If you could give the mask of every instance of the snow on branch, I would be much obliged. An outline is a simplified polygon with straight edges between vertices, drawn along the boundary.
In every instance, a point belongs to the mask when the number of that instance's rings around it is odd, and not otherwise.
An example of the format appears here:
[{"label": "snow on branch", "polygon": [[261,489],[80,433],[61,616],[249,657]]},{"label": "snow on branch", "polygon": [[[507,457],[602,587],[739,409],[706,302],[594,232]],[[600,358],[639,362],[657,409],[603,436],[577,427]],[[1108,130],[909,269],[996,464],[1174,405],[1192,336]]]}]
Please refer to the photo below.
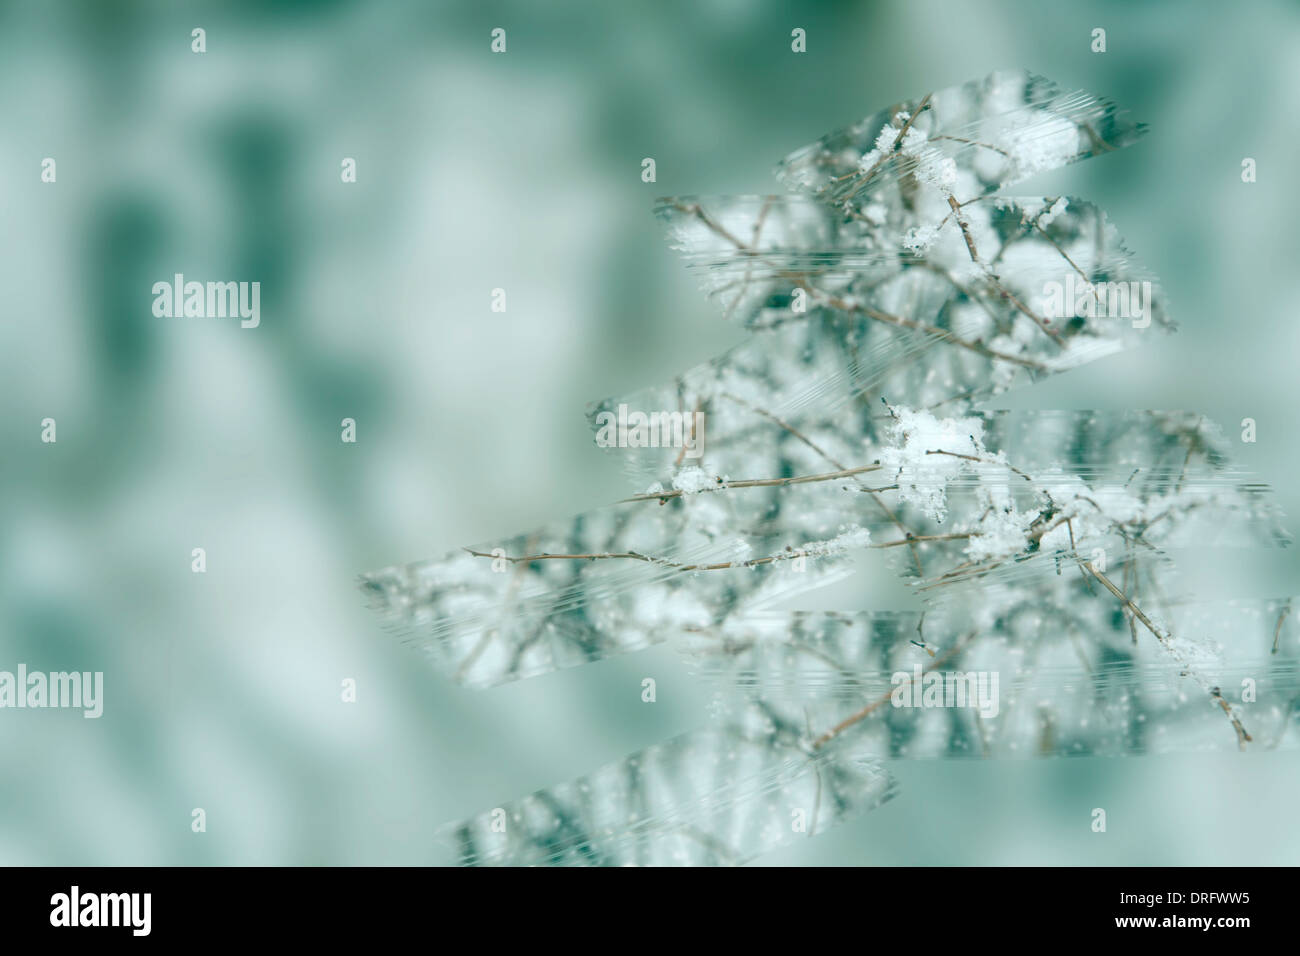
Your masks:
[{"label": "snow on branch", "polygon": [[[461,863],[736,863],[887,797],[894,789],[875,758],[1042,755],[1297,745],[1300,655],[1290,600],[1224,605],[1188,593],[1167,552],[1177,546],[1281,546],[1287,543],[1265,489],[1232,465],[1213,425],[1194,412],[986,412],[988,398],[1131,347],[1156,344],[1173,328],[1160,285],[1133,258],[1100,209],[1076,197],[1009,197],[1000,191],[1035,174],[1134,143],[1144,129],[1109,102],[1027,73],[997,73],[897,105],[790,155],[777,170],[791,196],[662,199],[657,210],[676,249],[727,318],[751,332],[746,343],[661,385],[595,403],[588,416],[598,444],[622,464],[633,482],[628,498],[534,531],[362,576],[362,587],[390,625],[427,650],[443,673],[470,686],[487,687],[668,642],[717,686],[717,728],[684,737],[451,827]],[[857,556],[884,552],[923,602],[921,613],[772,613],[771,606],[853,573]]]}]

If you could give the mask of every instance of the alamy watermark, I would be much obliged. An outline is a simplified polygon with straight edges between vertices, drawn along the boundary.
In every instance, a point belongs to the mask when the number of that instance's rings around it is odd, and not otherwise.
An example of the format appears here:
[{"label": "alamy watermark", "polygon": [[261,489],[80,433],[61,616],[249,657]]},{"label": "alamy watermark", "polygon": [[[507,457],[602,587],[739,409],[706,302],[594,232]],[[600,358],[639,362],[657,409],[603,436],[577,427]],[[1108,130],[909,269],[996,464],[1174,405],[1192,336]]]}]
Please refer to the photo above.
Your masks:
[{"label": "alamy watermark", "polygon": [[894,686],[890,696],[893,707],[946,708],[975,708],[983,719],[996,717],[999,711],[999,675],[997,671],[945,672],[934,671],[924,672],[918,664],[912,672],[900,671],[893,674],[891,682]]},{"label": "alamy watermark", "polygon": [[685,458],[698,459],[703,452],[705,412],[655,411],[651,412],[629,411],[627,404],[620,404],[616,412],[602,411],[596,415],[597,434],[595,443],[601,447],[619,447],[683,448]]},{"label": "alamy watermark", "polygon": [[59,672],[28,671],[26,663],[20,663],[16,672],[0,671],[0,708],[82,708],[85,719],[99,718],[103,712],[103,672]]},{"label": "alamy watermark", "polygon": [[1091,318],[1102,317],[1131,319],[1133,328],[1140,329],[1148,327],[1151,323],[1152,282],[1148,281],[1086,282],[1067,272],[1064,282],[1050,280],[1044,283],[1043,292],[1046,299],[1045,317],[1051,319]]},{"label": "alamy watermark", "polygon": [[68,893],[56,893],[51,898],[50,925],[54,927],[113,927],[130,928],[133,935],[139,937],[148,936],[151,931],[151,892],[105,893],[82,892],[79,886],[73,884]]},{"label": "alamy watermark", "polygon": [[154,317],[241,318],[241,328],[257,328],[260,323],[260,282],[213,282],[186,281],[182,273],[176,273],[172,282],[162,281],[153,283],[152,292],[155,297],[152,309]]}]

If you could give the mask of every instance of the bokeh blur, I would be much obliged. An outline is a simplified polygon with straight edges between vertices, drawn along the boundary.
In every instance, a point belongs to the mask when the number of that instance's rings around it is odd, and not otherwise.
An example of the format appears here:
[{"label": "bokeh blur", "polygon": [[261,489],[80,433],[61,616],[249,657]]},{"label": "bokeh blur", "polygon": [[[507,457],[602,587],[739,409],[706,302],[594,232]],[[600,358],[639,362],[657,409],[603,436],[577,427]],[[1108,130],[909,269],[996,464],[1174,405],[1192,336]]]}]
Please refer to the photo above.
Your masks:
[{"label": "bokeh blur", "polygon": [[[1118,100],[1153,128],[1140,145],[1026,182],[1019,192],[1080,195],[1100,204],[1164,285],[1182,333],[1155,346],[1095,363],[998,402],[1004,407],[1196,408],[1236,435],[1243,417],[1257,419],[1258,443],[1239,446],[1238,460],[1275,488],[1292,533],[1300,529],[1300,397],[1295,159],[1300,145],[1300,8],[1293,4],[942,2],[793,4],[769,0],[633,3],[255,2],[215,4],[0,2],[0,570],[0,667],[105,672],[105,716],[87,721],[78,710],[0,710],[0,862],[8,864],[318,864],[442,862],[437,827],[706,723],[707,693],[664,648],[478,693],[454,686],[382,630],[354,583],[357,573],[517,532],[627,494],[617,467],[594,447],[582,413],[588,402],[664,380],[739,341],[667,249],[650,207],[659,194],[772,192],[771,166],[787,152],[894,102],[1003,68],[1026,67]],[[765,858],[778,863],[1294,864],[1300,861],[1300,757],[1264,750],[1244,755],[901,764],[901,797],[838,831]],[[194,279],[261,281],[261,325],[153,316],[151,286],[180,272]],[[1242,597],[1300,592],[1294,548],[1238,577]],[[640,679],[657,677],[658,704],[641,703]],[[1091,833],[1091,808],[1107,808],[1109,832]],[[791,53],[791,28],[807,30],[807,54]],[[1107,29],[1107,52],[1090,52],[1092,28]],[[492,289],[508,290],[508,312],[490,311]],[[356,419],[358,442],[340,442],[341,420]],[[489,51],[494,27],[507,30],[507,53]],[[1242,158],[1257,160],[1258,182],[1241,182]],[[642,158],[656,158],[657,183],[641,182]],[[357,183],[340,182],[343,158],[356,159]],[[57,420],[57,443],[41,442],[42,419]],[[206,549],[207,573],[191,573],[193,548]],[[56,159],[57,182],[41,182],[43,158]],[[191,51],[193,28],[206,30],[206,53]],[[357,702],[341,702],[343,680],[356,680]],[[207,832],[191,831],[193,809],[206,811]]]}]

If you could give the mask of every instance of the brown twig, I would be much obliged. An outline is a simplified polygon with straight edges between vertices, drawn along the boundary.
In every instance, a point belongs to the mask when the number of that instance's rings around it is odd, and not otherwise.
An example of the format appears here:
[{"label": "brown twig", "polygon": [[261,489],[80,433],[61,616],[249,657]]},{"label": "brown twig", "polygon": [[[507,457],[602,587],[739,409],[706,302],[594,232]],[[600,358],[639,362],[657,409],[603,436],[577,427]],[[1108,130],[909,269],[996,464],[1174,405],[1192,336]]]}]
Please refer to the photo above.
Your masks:
[{"label": "brown twig", "polygon": [[1099,571],[1089,562],[1081,562],[1084,568],[1088,571],[1127,608],[1157,640],[1160,644],[1181,666],[1185,674],[1189,675],[1206,690],[1210,697],[1227,715],[1237,735],[1239,748],[1245,750],[1245,744],[1252,739],[1229,702],[1222,696],[1218,687],[1209,686],[1207,681],[1201,677],[1173,644],[1172,635],[1163,631],[1120,589],[1103,573]]},{"label": "brown twig", "polygon": [[949,193],[947,198],[950,207],[964,238],[971,261],[978,266],[982,266],[967,222],[961,214],[960,205],[953,194]]},{"label": "brown twig", "polygon": [[[833,480],[879,470],[883,467],[877,463],[823,474],[782,478],[750,479],[719,482],[716,486],[702,489],[701,493],[708,492],[717,492],[731,489],[761,487],[776,487]],[[682,496],[687,493],[679,489],[669,491],[651,492],[637,495],[622,499],[620,503],[651,500],[667,501]]]},{"label": "brown twig", "polygon": [[[943,341],[975,352],[987,358],[1001,360],[1039,371],[1049,371],[1042,363],[990,349],[981,343],[963,339],[944,329],[911,319],[886,313],[830,295],[822,295],[825,301],[837,309],[864,315],[880,322],[929,334]],[[759,256],[760,252],[748,246],[715,221],[697,204],[687,204],[672,202],[673,208],[683,213],[697,217],[704,225],[748,255]],[[821,295],[808,284],[805,277],[778,267],[777,274],[790,279],[811,295]]]},{"label": "brown twig", "polygon": [[[890,701],[894,688],[853,714],[847,717],[812,742],[812,749],[816,752],[841,733],[865,719],[885,704]],[[936,670],[964,648],[974,635],[973,631],[943,654],[931,661],[922,671],[922,676]],[[907,682],[911,683],[916,679],[913,675]]]},{"label": "brown twig", "polygon": [[1291,612],[1292,607],[1292,603],[1289,598],[1279,615],[1275,628],[1271,653],[1275,655],[1278,651],[1280,634],[1284,622]]},{"label": "brown twig", "polygon": [[[836,468],[844,470],[845,466],[796,428],[773,414],[730,393],[722,393],[725,397],[747,408],[774,423],[802,442]],[[862,490],[869,493],[872,499],[894,525],[906,535],[910,535],[910,531],[880,497],[878,491],[864,487],[863,482],[857,481]],[[924,571],[919,552],[915,545],[911,545],[910,550],[919,576],[924,577]]]},{"label": "brown twig", "polygon": [[[827,553],[803,548],[797,549],[787,547],[786,551],[764,557],[739,561],[704,564],[684,564],[635,552],[541,553],[513,556],[478,551],[470,548],[463,548],[471,556],[504,560],[512,564],[524,564],[537,561],[554,560],[594,561],[599,560],[635,560],[680,571],[707,571],[737,568],[751,568],[796,558],[821,556]],[[910,545],[915,542],[925,542],[964,539],[971,537],[970,533],[954,533],[933,535],[909,535],[902,539],[865,545],[864,549],[882,549]]]},{"label": "brown twig", "polygon": [[944,455],[960,459],[1004,467],[1028,481],[1032,482],[1032,477],[1014,466],[998,460],[937,449],[925,451],[926,455]]},{"label": "brown twig", "polygon": [[902,145],[906,134],[911,128],[918,116],[928,108],[933,93],[927,93],[920,102],[915,110],[910,114],[908,119],[900,130],[893,144],[892,149],[893,152],[898,152]]},{"label": "brown twig", "polygon": [[[893,315],[831,295],[822,295],[826,302],[840,310],[861,314],[880,322],[929,334],[945,342],[970,350],[987,358],[1001,360],[1039,371],[1048,371],[1048,367],[1039,362],[991,349],[979,342],[963,339],[944,329],[900,316]],[[804,288],[813,293],[812,289],[805,284]]]},{"label": "brown twig", "polygon": [[1019,311],[1030,319],[1061,348],[1066,348],[1066,343],[1063,337],[1043,319],[1037,315],[1025,305],[1008,289],[999,281],[995,281],[995,286],[1002,297],[1007,300]]}]

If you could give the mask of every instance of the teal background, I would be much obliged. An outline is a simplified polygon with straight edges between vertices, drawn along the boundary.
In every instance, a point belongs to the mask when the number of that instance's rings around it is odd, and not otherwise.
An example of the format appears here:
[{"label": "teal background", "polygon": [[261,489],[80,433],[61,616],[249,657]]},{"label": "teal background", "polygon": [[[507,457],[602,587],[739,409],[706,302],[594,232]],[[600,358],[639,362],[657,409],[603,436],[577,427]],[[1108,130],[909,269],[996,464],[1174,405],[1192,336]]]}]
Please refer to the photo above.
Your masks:
[{"label": "teal background", "polygon": [[[708,695],[664,648],[480,693],[455,687],[382,631],[353,582],[358,573],[510,534],[627,494],[616,465],[593,446],[583,415],[586,402],[664,380],[738,341],[667,248],[650,208],[659,194],[774,192],[771,166],[787,152],[893,102],[1003,68],[1026,67],[1119,100],[1153,128],[1137,146],[1026,182],[1019,192],[1080,195],[1100,204],[1164,284],[1183,332],[1173,340],[1074,371],[999,403],[1010,407],[1197,408],[1236,435],[1242,417],[1257,419],[1260,440],[1237,451],[1290,515],[1300,514],[1300,417],[1296,158],[1300,135],[1300,9],[1294,4],[924,2],[808,5],[740,1],[690,3],[0,3],[0,612],[0,666],[105,671],[105,717],[85,721],[77,711],[0,711],[0,862],[11,864],[288,864],[441,862],[436,827],[704,724]],[[767,856],[772,863],[1294,864],[1300,861],[1300,762],[1293,751],[1008,763],[940,762],[898,764],[902,796],[834,833]],[[180,270],[194,278],[262,281],[262,327],[152,317],[150,286]],[[1272,596],[1300,591],[1295,551],[1271,554],[1234,593]],[[339,183],[342,157],[358,159],[359,183]],[[341,418],[357,419],[359,443],[339,442]],[[190,573],[190,549],[207,548],[208,573]],[[508,53],[489,53],[489,31],[507,29]],[[658,703],[640,702],[642,677],[658,679]],[[45,416],[58,419],[58,444],[38,440]],[[1108,833],[1090,832],[1092,807],[1108,810]],[[808,53],[790,53],[793,27],[808,30]],[[57,184],[39,182],[44,156],[58,161]],[[507,289],[508,313],[489,311],[492,288]],[[1258,160],[1258,183],[1240,182],[1244,156]],[[189,51],[194,26],[207,29],[207,54]],[[358,681],[358,703],[340,703],[342,679]],[[657,159],[658,183],[640,182],[644,156]],[[1107,29],[1108,52],[1089,52],[1095,26]],[[207,833],[190,832],[193,807],[206,809]]]}]

